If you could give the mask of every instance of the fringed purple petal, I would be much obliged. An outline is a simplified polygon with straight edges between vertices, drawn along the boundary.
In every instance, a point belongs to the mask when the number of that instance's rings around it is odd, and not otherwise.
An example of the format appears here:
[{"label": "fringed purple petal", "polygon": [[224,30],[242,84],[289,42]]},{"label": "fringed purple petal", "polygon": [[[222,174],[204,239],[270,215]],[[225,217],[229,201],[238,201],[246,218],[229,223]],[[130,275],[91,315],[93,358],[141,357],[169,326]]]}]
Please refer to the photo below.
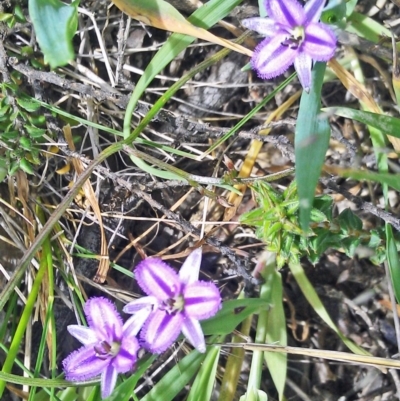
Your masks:
[{"label": "fringed purple petal", "polygon": [[336,38],[332,30],[324,24],[318,23],[319,24],[314,23],[307,25],[305,32],[305,39],[302,46],[301,50],[311,57],[314,61],[327,61],[334,56],[336,48]]},{"label": "fringed purple petal", "polygon": [[85,314],[90,327],[96,332],[97,336],[100,340],[105,340],[110,343],[114,341],[119,341],[122,334],[122,320],[114,304],[109,300],[103,297],[95,297],[88,299],[84,307]]},{"label": "fringed purple petal", "polygon": [[135,277],[139,285],[146,294],[155,296],[157,299],[164,300],[170,298],[179,293],[181,285],[177,273],[168,265],[158,258],[147,258],[138,264],[135,270]]},{"label": "fringed purple petal", "polygon": [[263,79],[271,79],[285,72],[294,61],[298,53],[298,49],[295,49],[288,46],[283,46],[281,43],[286,39],[284,35],[278,34],[270,39],[266,39],[259,44],[255,50],[254,55],[251,60],[252,67],[257,71],[259,77]]},{"label": "fringed purple petal", "polygon": [[87,327],[78,325],[69,325],[67,328],[68,332],[84,345],[92,344],[98,342],[99,340],[96,335],[95,331]]},{"label": "fringed purple petal", "polygon": [[306,92],[309,92],[311,85],[311,77],[312,61],[311,57],[310,57],[304,53],[301,53],[296,59],[294,65],[300,82],[303,88]]},{"label": "fringed purple petal", "polygon": [[293,28],[297,26],[303,26],[306,17],[304,10],[300,4],[297,0],[265,0],[264,3],[268,16],[269,17],[281,25],[289,28]]},{"label": "fringed purple petal", "polygon": [[304,9],[306,16],[306,20],[305,25],[312,22],[317,23],[320,19],[325,3],[325,0],[308,0],[305,4]]},{"label": "fringed purple petal", "polygon": [[120,349],[117,355],[113,359],[112,364],[115,368],[118,373],[124,373],[130,371],[133,367],[136,362],[137,358],[137,353],[140,347],[138,341],[135,337],[124,337],[121,344]]},{"label": "fringed purple petal", "polygon": [[204,335],[201,328],[200,324],[196,319],[186,318],[183,323],[182,330],[183,334],[189,341],[199,352],[204,353],[206,350]]},{"label": "fringed purple petal", "polygon": [[201,248],[197,248],[189,254],[182,266],[179,272],[179,278],[182,284],[187,285],[195,282],[198,280],[199,276],[200,267],[202,258],[202,252]]},{"label": "fringed purple petal", "polygon": [[135,337],[137,334],[141,329],[152,311],[152,307],[146,307],[134,313],[134,315],[126,321],[123,327],[123,342],[125,337]]},{"label": "fringed purple petal", "polygon": [[73,381],[84,381],[95,377],[101,374],[110,363],[110,358],[101,359],[97,357],[93,346],[84,346],[70,354],[63,362],[66,380]]},{"label": "fringed purple petal", "polygon": [[276,27],[276,22],[269,18],[254,17],[256,18],[250,18],[242,20],[241,23],[244,27],[250,30],[257,32],[265,37],[272,37],[276,33],[279,28]]},{"label": "fringed purple petal", "polygon": [[215,315],[220,308],[221,302],[221,297],[218,289],[212,282],[207,282],[199,281],[186,287],[183,294],[185,303],[184,308],[185,316],[199,320],[203,320]]},{"label": "fringed purple petal", "polygon": [[182,313],[171,314],[171,315],[161,310],[157,310],[151,314],[144,327],[141,333],[141,337],[144,341],[145,348],[154,353],[161,353],[167,349],[176,339],[181,331],[183,321],[183,317]]},{"label": "fringed purple petal", "polygon": [[101,377],[101,395],[103,399],[109,397],[112,393],[115,387],[117,379],[117,375],[118,373],[115,368],[111,365],[109,365],[104,371]]}]

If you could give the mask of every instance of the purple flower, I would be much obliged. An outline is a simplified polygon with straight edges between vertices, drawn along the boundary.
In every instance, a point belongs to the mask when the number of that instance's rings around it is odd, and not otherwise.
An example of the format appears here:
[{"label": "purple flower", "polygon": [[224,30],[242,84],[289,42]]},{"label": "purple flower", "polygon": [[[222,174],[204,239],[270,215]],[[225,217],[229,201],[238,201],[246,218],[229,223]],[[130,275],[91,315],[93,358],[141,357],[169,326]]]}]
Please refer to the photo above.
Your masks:
[{"label": "purple flower", "polygon": [[308,0],[303,9],[297,0],[264,0],[264,5],[269,18],[251,18],[243,20],[242,24],[247,28],[256,31],[266,37],[256,48],[251,61],[252,66],[257,72],[260,78],[267,79],[273,78],[285,72],[293,63],[304,90],[309,91],[311,83],[311,75],[312,61],[327,61],[334,56],[336,45],[336,38],[332,30],[326,24],[318,23],[326,0]]},{"label": "purple flower", "polygon": [[95,297],[89,299],[84,306],[84,310],[89,326],[72,325],[68,326],[68,332],[85,345],[69,355],[63,362],[66,379],[70,381],[84,381],[101,375],[101,392],[103,398],[109,397],[115,386],[118,373],[125,373],[132,369],[137,359],[137,352],[140,348],[136,336],[148,315],[146,310],[135,315],[123,324],[114,304],[106,298]]},{"label": "purple flower", "polygon": [[148,296],[131,302],[124,307],[124,313],[134,313],[150,305],[152,309],[146,322],[141,332],[141,338],[146,348],[154,353],[160,353],[166,350],[177,338],[181,331],[194,347],[200,352],[205,352],[206,348],[204,337],[199,321],[211,317],[220,309],[221,299],[218,288],[212,283],[198,280],[202,254],[200,249],[196,249],[187,257],[178,274],[168,265],[158,258],[148,258],[142,261],[135,269],[135,278],[142,289]]}]

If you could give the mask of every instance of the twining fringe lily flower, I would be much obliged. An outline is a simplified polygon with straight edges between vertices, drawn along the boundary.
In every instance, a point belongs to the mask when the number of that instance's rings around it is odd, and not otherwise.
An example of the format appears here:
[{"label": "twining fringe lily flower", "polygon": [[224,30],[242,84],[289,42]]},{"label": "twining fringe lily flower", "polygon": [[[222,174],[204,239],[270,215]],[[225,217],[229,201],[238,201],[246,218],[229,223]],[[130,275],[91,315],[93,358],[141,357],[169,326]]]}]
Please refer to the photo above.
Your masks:
[{"label": "twining fringe lily flower", "polygon": [[140,334],[144,343],[144,347],[154,353],[161,353],[171,346],[181,332],[199,352],[205,352],[206,348],[204,337],[199,321],[214,316],[220,307],[221,297],[218,288],[212,283],[198,280],[202,254],[200,249],[196,249],[187,257],[178,274],[168,265],[159,258],[148,258],[142,261],[135,269],[135,276],[139,285],[148,296],[134,301],[126,305],[123,310],[127,313],[136,313],[144,308],[152,307],[148,318]]},{"label": "twining fringe lily flower", "polygon": [[269,18],[250,18],[242,21],[243,26],[257,32],[266,37],[255,49],[251,62],[252,66],[257,72],[260,78],[267,79],[273,78],[283,73],[294,63],[300,82],[305,90],[309,91],[311,84],[311,77],[312,61],[327,61],[334,56],[336,45],[336,38],[333,32],[326,24],[318,23],[326,0],[308,0],[303,9],[297,0],[264,0],[264,5]]},{"label": "twining fringe lily flower", "polygon": [[125,373],[132,369],[137,359],[137,353],[140,347],[136,335],[148,316],[148,312],[144,310],[133,316],[123,324],[114,304],[106,298],[98,297],[92,297],[85,303],[84,310],[89,326],[72,325],[68,326],[68,331],[84,345],[66,358],[63,362],[66,379],[70,381],[84,381],[101,375],[101,390],[102,398],[108,397],[112,392],[115,386],[118,373]]}]

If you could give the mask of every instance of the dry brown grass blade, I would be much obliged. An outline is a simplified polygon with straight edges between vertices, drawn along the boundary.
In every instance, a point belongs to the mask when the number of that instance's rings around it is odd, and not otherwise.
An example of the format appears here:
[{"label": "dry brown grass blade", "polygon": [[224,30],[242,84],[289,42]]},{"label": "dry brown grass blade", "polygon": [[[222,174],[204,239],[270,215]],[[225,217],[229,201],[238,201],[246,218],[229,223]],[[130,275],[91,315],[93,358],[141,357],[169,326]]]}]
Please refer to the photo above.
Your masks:
[{"label": "dry brown grass blade", "polygon": [[[357,98],[360,102],[364,104],[367,109],[371,112],[382,114],[384,114],[364,85],[361,84],[353,75],[340,65],[336,59],[331,59],[328,63],[328,65],[334,72],[342,83],[350,93]],[[396,152],[400,152],[400,139],[387,135],[388,139],[392,144]]]},{"label": "dry brown grass blade", "polygon": [[196,26],[187,21],[173,6],[166,2],[161,0],[150,1],[144,0],[112,0],[113,3],[122,11],[131,17],[154,27],[172,32],[184,34],[208,41],[222,46],[251,57],[254,52],[240,45],[216,36],[204,29]]},{"label": "dry brown grass blade", "polygon": [[[253,140],[249,150],[243,163],[240,171],[238,175],[239,178],[245,178],[249,177],[256,161],[259,153],[264,143],[258,140]],[[270,114],[264,124],[268,124],[279,119],[293,104],[301,95],[302,91],[298,91]],[[242,201],[243,197],[232,191],[229,196],[228,201],[233,206],[226,209],[224,214],[223,221],[230,221],[235,214]],[[234,187],[239,190],[243,195],[246,190],[247,186],[243,184],[239,184]],[[271,128],[267,128],[259,132],[260,135],[269,135],[272,129]]]},{"label": "dry brown grass blade", "polygon": [[385,372],[386,369],[394,368],[395,369],[400,369],[400,360],[370,356],[366,355],[360,355],[338,351],[311,349],[298,347],[282,346],[270,344],[242,343],[240,344],[234,343],[228,343],[223,346],[232,347],[242,347],[246,350],[284,353],[307,356],[315,358],[321,358],[336,361],[352,363],[372,366]]},{"label": "dry brown grass blade", "polygon": [[[98,220],[101,236],[101,249],[100,251],[101,255],[99,259],[99,264],[98,269],[94,278],[93,279],[95,282],[102,283],[105,281],[109,268],[109,261],[108,250],[104,227],[103,228],[101,212],[93,189],[91,184],[88,179],[82,186],[85,196],[89,203],[94,213]],[[75,151],[75,147],[73,141],[71,129],[69,125],[63,127],[64,135],[69,147],[73,151]],[[83,164],[79,159],[73,158],[72,163],[76,172],[79,176],[83,172],[84,168]]]}]

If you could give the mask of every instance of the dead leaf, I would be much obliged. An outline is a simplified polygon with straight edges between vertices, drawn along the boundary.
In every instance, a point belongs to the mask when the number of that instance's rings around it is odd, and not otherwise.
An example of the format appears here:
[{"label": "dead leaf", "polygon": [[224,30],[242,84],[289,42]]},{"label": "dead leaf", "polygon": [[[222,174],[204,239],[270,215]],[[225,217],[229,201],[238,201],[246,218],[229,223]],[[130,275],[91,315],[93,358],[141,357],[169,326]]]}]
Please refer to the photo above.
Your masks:
[{"label": "dead leaf", "polygon": [[188,35],[214,43],[251,57],[254,52],[240,45],[216,36],[204,29],[196,26],[192,24],[170,4],[163,0],[112,0],[113,3],[122,11],[131,17],[151,26],[161,29],[177,33]]},{"label": "dead leaf", "polygon": [[[101,251],[100,249],[101,256],[99,259],[99,266],[95,276],[93,279],[95,282],[102,283],[105,281],[109,268],[109,260],[107,243],[104,228],[102,222],[102,218],[100,209],[93,189],[89,180],[87,180],[82,187],[86,197],[94,213],[98,220],[100,229],[101,237]],[[75,147],[73,141],[71,129],[69,125],[63,127],[64,135],[69,147],[73,151],[75,151]],[[74,167],[77,174],[81,174],[85,168],[79,159],[73,158],[72,163]]]}]

